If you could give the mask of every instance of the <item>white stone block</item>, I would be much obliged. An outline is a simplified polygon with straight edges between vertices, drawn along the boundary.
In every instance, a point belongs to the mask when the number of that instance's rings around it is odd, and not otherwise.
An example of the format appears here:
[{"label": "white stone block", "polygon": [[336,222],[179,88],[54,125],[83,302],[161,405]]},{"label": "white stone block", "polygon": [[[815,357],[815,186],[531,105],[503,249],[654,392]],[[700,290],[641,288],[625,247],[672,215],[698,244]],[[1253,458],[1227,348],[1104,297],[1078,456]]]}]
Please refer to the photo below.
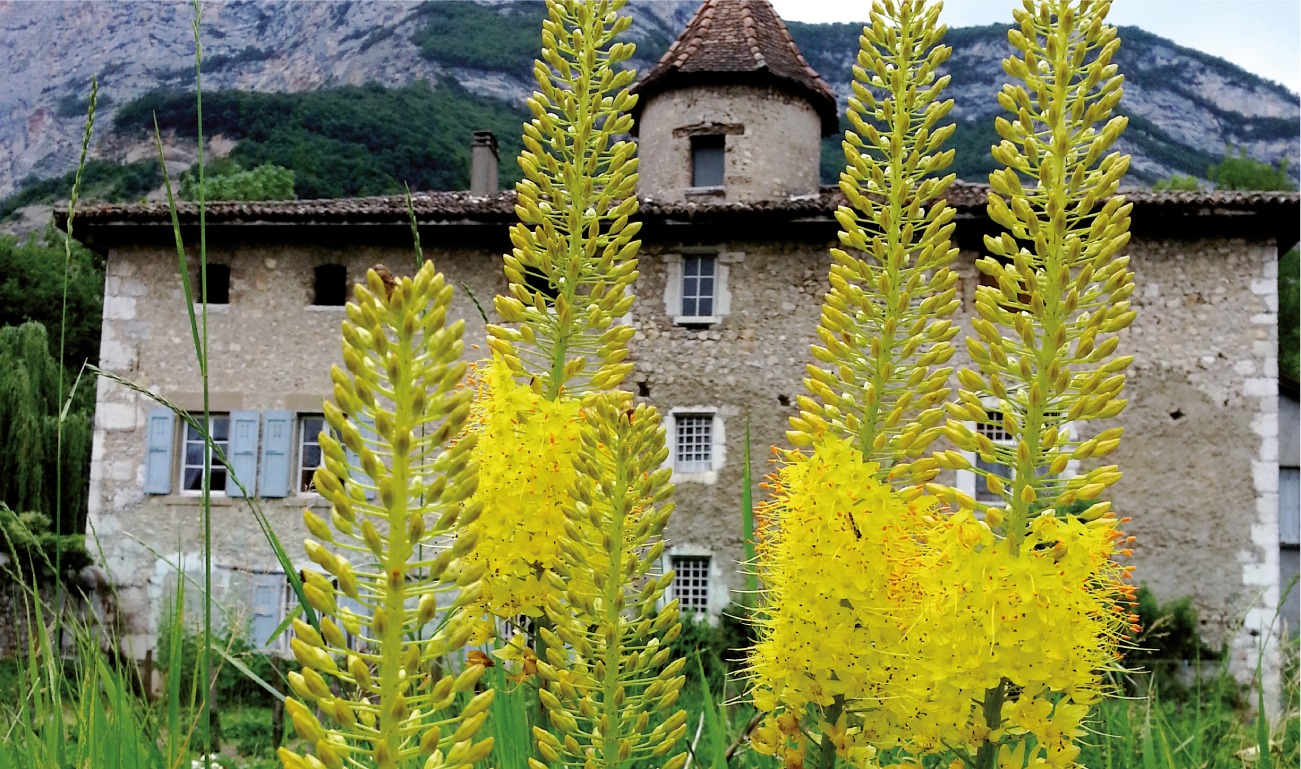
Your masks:
[{"label": "white stone block", "polygon": [[104,302],[103,317],[107,320],[130,320],[135,318],[135,299],[131,297],[113,296],[106,296]]},{"label": "white stone block", "polygon": [[1278,275],[1278,260],[1275,253],[1268,255],[1264,262],[1262,272],[1265,279],[1276,282]]},{"label": "white stone block", "polygon": [[1234,372],[1243,376],[1249,376],[1255,373],[1255,362],[1251,360],[1239,360],[1234,365]]},{"label": "white stone block", "polygon": [[1260,449],[1259,460],[1267,462],[1277,462],[1279,458],[1278,437],[1271,436],[1262,439]]},{"label": "white stone block", "polygon": [[1277,395],[1278,387],[1277,380],[1272,378],[1248,378],[1243,380],[1243,395],[1248,397],[1255,396],[1260,397]]},{"label": "white stone block", "polygon": [[1254,487],[1258,493],[1265,494],[1270,493],[1277,494],[1279,487],[1279,474],[1277,462],[1269,462],[1257,461],[1252,463],[1252,471]]},{"label": "white stone block", "polygon": [[1265,359],[1263,367],[1263,376],[1277,378],[1278,374],[1278,359],[1272,356]]},{"label": "white stone block", "polygon": [[135,366],[137,358],[137,351],[134,345],[106,339],[101,345],[100,352],[100,365],[103,369],[113,371],[129,371]]},{"label": "white stone block", "polygon": [[1274,585],[1278,577],[1276,567],[1272,572],[1267,564],[1250,564],[1243,567],[1243,584],[1249,586],[1267,586]]},{"label": "white stone block", "polygon": [[1251,318],[1251,323],[1255,325],[1274,325],[1277,321],[1277,316],[1273,313],[1260,313],[1258,314],[1254,314]]},{"label": "white stone block", "polygon": [[130,404],[101,403],[97,406],[95,418],[98,429],[123,431],[136,429],[137,413],[135,406]]},{"label": "white stone block", "polygon": [[128,460],[120,460],[111,463],[110,471],[112,479],[116,481],[129,481],[133,479],[135,467],[135,462]]},{"label": "white stone block", "polygon": [[1257,414],[1252,421],[1252,429],[1254,433],[1262,437],[1276,437],[1279,433],[1279,425],[1277,417],[1263,414]]},{"label": "white stone block", "polygon": [[1265,493],[1258,496],[1256,502],[1256,510],[1257,520],[1263,524],[1272,527],[1276,527],[1278,523],[1278,493]]},{"label": "white stone block", "polygon": [[1260,295],[1276,294],[1277,290],[1277,284],[1275,280],[1263,279],[1252,280],[1250,288],[1253,294]]}]

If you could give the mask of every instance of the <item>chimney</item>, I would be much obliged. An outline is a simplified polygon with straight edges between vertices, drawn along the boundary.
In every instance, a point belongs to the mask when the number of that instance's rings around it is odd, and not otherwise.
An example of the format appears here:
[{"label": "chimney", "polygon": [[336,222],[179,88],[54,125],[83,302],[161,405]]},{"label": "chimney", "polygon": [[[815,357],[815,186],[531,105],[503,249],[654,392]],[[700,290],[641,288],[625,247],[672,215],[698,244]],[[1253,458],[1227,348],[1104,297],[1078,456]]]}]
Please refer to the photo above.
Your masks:
[{"label": "chimney", "polygon": [[483,130],[474,132],[471,152],[470,195],[484,197],[496,195],[498,191],[498,169],[499,165],[498,142],[492,131]]}]

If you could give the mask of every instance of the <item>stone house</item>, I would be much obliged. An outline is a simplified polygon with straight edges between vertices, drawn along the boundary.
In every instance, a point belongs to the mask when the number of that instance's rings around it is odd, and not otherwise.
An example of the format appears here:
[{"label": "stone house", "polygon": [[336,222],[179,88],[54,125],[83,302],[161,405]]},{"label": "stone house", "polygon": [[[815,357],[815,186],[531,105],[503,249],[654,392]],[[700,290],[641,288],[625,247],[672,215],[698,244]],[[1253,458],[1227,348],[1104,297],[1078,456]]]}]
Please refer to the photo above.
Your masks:
[{"label": "stone house", "polygon": [[[677,42],[638,85],[643,239],[628,388],[665,414],[679,500],[667,556],[680,575],[675,591],[687,608],[716,615],[743,584],[734,565],[742,558],[741,466],[748,425],[755,479],[769,472],[769,445],[782,445],[813,343],[843,196],[818,184],[818,142],[837,128],[832,92],[803,60],[782,23],[763,0],[707,0]],[[1257,636],[1276,613],[1280,589],[1280,464],[1276,278],[1279,254],[1297,242],[1299,200],[1296,193],[1134,193],[1132,259],[1138,320],[1124,334],[1120,353],[1136,356],[1127,390],[1130,406],[1116,421],[1127,433],[1114,459],[1128,474],[1109,496],[1132,521],[1137,577],[1164,599],[1193,595],[1210,642],[1229,641],[1239,673],[1253,667]],[[207,211],[213,432],[291,554],[301,558],[302,508],[325,508],[306,482],[320,454],[314,442],[332,363],[341,362],[339,329],[347,287],[377,262],[408,275],[415,267],[405,201],[399,197],[344,200],[209,204]],[[89,517],[119,594],[119,620],[130,652],[140,656],[153,647],[159,614],[178,562],[196,569],[201,548],[198,486],[202,451],[172,415],[132,389],[99,380]],[[189,411],[201,410],[200,387],[168,212],[160,205],[104,205],[78,212],[76,236],[107,255],[101,366]],[[420,194],[413,199],[424,251],[457,289],[454,314],[466,320],[468,345],[485,338],[481,308],[506,287],[499,257],[508,251],[515,193],[496,191],[496,142],[484,134],[475,140],[474,190]],[[252,515],[220,468],[214,471],[213,541],[222,601],[243,608],[255,639],[263,640],[288,609],[284,579]],[[996,230],[985,214],[986,186],[958,183],[947,196],[957,211],[963,321],[972,311],[984,234]],[[197,243],[196,207],[179,208],[187,245]],[[974,492],[972,476],[946,479]],[[197,269],[192,246],[186,270]]]}]

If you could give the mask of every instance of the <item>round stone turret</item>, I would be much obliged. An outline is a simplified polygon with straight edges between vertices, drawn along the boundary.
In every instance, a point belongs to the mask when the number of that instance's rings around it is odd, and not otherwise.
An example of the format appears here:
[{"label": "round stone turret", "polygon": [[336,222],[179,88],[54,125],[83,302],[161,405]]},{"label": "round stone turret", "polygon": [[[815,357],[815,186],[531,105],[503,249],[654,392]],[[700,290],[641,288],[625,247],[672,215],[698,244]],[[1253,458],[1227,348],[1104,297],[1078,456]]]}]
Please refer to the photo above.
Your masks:
[{"label": "round stone turret", "polygon": [[705,0],[685,29],[661,60],[633,89],[641,98],[633,113],[639,145],[639,196],[659,202],[746,202],[785,199],[818,193],[821,139],[838,131],[838,109],[833,91],[805,61],[780,18],[766,0]]}]

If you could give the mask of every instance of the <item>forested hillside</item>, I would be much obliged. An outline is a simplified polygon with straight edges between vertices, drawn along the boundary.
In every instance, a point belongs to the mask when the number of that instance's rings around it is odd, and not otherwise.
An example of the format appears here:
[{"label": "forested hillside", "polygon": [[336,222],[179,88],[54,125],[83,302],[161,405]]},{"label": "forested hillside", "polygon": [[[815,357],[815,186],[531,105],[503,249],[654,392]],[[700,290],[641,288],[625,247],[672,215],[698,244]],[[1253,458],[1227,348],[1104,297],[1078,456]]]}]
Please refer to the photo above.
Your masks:
[{"label": "forested hillside", "polygon": [[[385,0],[300,4],[257,1],[208,5],[205,20],[205,132],[214,153],[245,169],[268,163],[292,170],[297,198],[393,193],[408,183],[414,190],[463,189],[468,183],[469,140],[473,129],[494,129],[502,143],[504,185],[516,178],[515,155],[545,6],[540,2],[427,2],[419,5]],[[101,112],[86,195],[90,200],[136,200],[157,190],[162,177],[150,136],[155,110],[164,133],[169,174],[178,175],[194,160],[193,77],[189,3],[17,3],[0,5],[0,67],[8,87],[0,92],[0,220],[65,194],[79,145],[90,76],[100,76]],[[1144,185],[1175,175],[1204,178],[1231,143],[1264,162],[1289,161],[1291,179],[1297,179],[1299,105],[1297,95],[1217,58],[1186,49],[1138,29],[1126,28],[1118,61],[1128,80],[1121,110],[1132,119],[1123,147],[1134,155],[1130,182]],[[958,152],[953,170],[963,179],[982,181],[993,167],[988,148],[994,141],[995,94],[1004,81],[1000,60],[1007,55],[1006,26],[950,29],[953,118],[959,127],[950,143]],[[860,24],[802,24],[787,24],[809,62],[846,100]],[[665,51],[697,6],[693,0],[632,3],[635,24],[628,36],[640,45],[634,65],[644,71]],[[843,162],[837,138],[824,143],[822,180],[833,183]]]}]

